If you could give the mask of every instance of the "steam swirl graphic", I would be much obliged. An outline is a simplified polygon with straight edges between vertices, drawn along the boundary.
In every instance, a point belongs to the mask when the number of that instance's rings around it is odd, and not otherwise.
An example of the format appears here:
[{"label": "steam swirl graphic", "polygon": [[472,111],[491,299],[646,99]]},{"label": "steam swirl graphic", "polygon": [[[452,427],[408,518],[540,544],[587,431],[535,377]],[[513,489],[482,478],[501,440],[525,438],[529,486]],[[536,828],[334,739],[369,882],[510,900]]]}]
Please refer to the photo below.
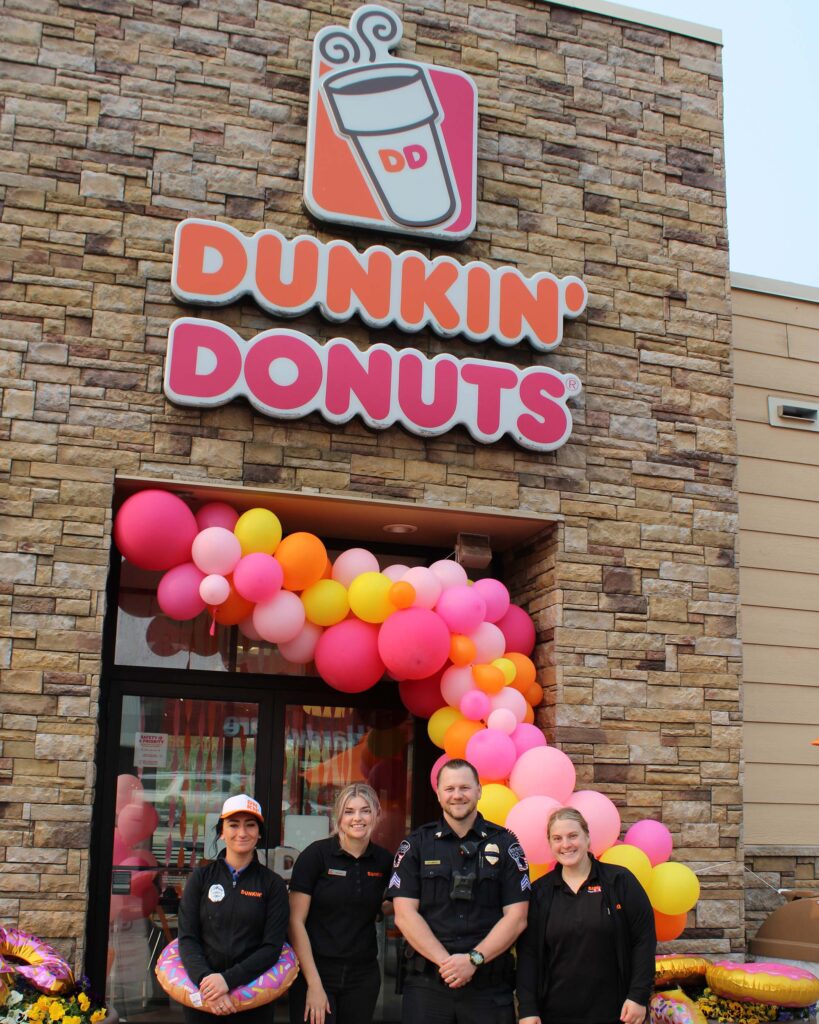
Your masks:
[{"label": "steam swirl graphic", "polygon": [[[399,18],[391,10],[375,5],[367,5],[357,10],[350,20],[350,29],[336,28],[324,31],[317,42],[320,56],[326,63],[336,66],[373,63],[389,56],[389,50],[395,48],[402,37],[403,29]],[[362,55],[362,47],[366,48],[366,55]]]}]

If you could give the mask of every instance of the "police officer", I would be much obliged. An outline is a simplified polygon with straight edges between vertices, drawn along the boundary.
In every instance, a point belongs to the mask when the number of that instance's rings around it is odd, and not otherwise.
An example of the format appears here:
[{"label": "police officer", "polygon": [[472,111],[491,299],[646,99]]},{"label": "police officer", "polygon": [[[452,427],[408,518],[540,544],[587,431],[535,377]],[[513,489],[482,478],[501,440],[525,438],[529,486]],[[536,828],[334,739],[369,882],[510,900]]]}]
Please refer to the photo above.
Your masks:
[{"label": "police officer", "polygon": [[513,1002],[514,974],[510,948],[526,926],[530,885],[525,855],[512,832],[486,821],[476,809],[482,791],[475,767],[463,759],[453,759],[440,768],[437,792],[443,815],[439,821],[421,827],[398,847],[387,896],[393,897],[396,923],[405,937],[402,1020],[407,1024],[463,1024],[480,1020],[481,1024],[513,1024],[515,1018]]}]

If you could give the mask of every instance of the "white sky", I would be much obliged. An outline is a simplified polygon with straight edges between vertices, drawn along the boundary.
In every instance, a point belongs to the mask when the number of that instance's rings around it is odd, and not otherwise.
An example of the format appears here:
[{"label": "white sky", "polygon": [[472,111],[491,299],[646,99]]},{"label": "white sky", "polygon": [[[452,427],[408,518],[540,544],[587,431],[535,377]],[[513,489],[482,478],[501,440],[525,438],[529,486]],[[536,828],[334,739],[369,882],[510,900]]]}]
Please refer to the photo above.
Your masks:
[{"label": "white sky", "polygon": [[633,7],[721,29],[723,34],[723,53],[728,214],[731,271],[819,287],[819,2],[812,0],[620,0]]}]

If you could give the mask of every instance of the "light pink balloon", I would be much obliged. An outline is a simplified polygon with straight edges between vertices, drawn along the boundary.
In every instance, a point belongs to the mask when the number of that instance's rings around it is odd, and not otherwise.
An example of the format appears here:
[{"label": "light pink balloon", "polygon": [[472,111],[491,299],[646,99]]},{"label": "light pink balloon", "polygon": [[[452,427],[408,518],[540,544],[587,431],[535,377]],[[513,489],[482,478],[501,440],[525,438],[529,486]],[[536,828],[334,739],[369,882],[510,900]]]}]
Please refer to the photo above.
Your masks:
[{"label": "light pink balloon", "polygon": [[512,604],[497,624],[505,636],[505,651],[521,653],[527,656],[531,654],[534,648],[536,639],[535,626],[530,616],[520,607]]},{"label": "light pink balloon", "polygon": [[517,690],[510,686],[506,686],[496,694],[491,697],[491,705],[492,711],[503,709],[511,712],[516,721],[516,725],[523,722],[528,706],[525,697]]},{"label": "light pink balloon", "polygon": [[464,696],[475,688],[471,667],[467,666],[463,667],[451,666],[445,670],[441,679],[441,692],[446,703],[455,708],[459,708],[460,703]]},{"label": "light pink balloon", "polygon": [[279,653],[289,662],[302,665],[307,664],[314,660],[316,646],[323,632],[323,628],[306,620],[301,631],[291,640],[279,644]]},{"label": "light pink balloon", "polygon": [[515,762],[516,756],[514,745],[508,735],[493,729],[483,729],[470,737],[466,747],[466,758],[476,768],[482,782],[502,782],[507,778]]},{"label": "light pink balloon", "polygon": [[579,810],[589,825],[591,852],[598,857],[616,842],[620,834],[621,822],[619,813],[613,802],[603,794],[596,791],[583,790],[573,793],[566,804]]},{"label": "light pink balloon", "polygon": [[463,585],[444,589],[435,607],[435,611],[444,621],[452,633],[469,635],[484,621],[486,613],[486,603],[474,587]]},{"label": "light pink balloon", "polygon": [[[490,730],[496,730],[511,737],[511,735],[518,724],[518,720],[513,712],[507,708],[502,707],[496,709],[491,712],[487,720],[487,725]],[[515,757],[517,757],[517,753],[515,749]]]},{"label": "light pink balloon", "polygon": [[625,835],[624,840],[626,844],[634,845],[646,853],[652,865],[655,866],[668,860],[672,852],[673,842],[669,829],[659,821],[651,819],[643,819],[630,826]]},{"label": "light pink balloon", "polygon": [[230,596],[230,585],[228,581],[224,576],[216,574],[212,574],[204,577],[200,583],[199,590],[200,597],[208,607],[216,607],[222,604]]},{"label": "light pink balloon", "polygon": [[521,722],[511,735],[512,740],[515,745],[518,757],[528,750],[547,745],[546,737],[537,726],[529,723]]},{"label": "light pink balloon", "polygon": [[408,566],[397,563],[386,567],[382,570],[382,574],[386,576],[393,582],[401,581],[409,568]]},{"label": "light pink balloon", "polygon": [[431,609],[435,606],[442,590],[441,584],[437,577],[427,568],[421,566],[417,566],[409,569],[401,579],[413,585],[416,592],[415,607],[420,607]]},{"label": "light pink balloon", "polygon": [[495,578],[485,578],[476,581],[471,589],[475,590],[484,599],[486,606],[485,620],[493,624],[504,616],[508,610],[510,603],[509,592],[505,585]]},{"label": "light pink balloon", "polygon": [[518,757],[510,776],[510,787],[520,799],[535,795],[548,796],[558,801],[561,805],[566,803],[574,788],[576,777],[574,765],[566,754],[554,747],[538,746],[526,751]]},{"label": "light pink balloon", "polygon": [[547,837],[547,826],[550,815],[562,805],[551,797],[534,795],[522,799],[510,810],[504,826],[516,836],[530,863],[539,864],[549,863],[554,860]]},{"label": "light pink balloon", "polygon": [[117,814],[128,804],[134,801],[141,802],[142,800],[143,787],[141,782],[137,777],[130,774],[121,774],[117,777],[116,796],[116,810]]},{"label": "light pink balloon", "polygon": [[338,555],[333,565],[332,572],[332,578],[348,588],[356,577],[367,572],[380,572],[379,563],[375,555],[363,548],[350,548]]},{"label": "light pink balloon", "polygon": [[158,825],[158,814],[151,804],[139,802],[131,802],[124,807],[118,816],[117,827],[123,842],[130,846],[143,841],[152,835]]},{"label": "light pink balloon", "polygon": [[435,575],[440,582],[444,590],[454,586],[467,585],[468,578],[465,569],[458,563],[451,559],[443,559],[433,563],[430,567],[430,571]]},{"label": "light pink balloon", "polygon": [[236,565],[233,574],[233,584],[237,592],[247,600],[256,603],[262,603],[273,598],[281,589],[283,578],[283,571],[279,562],[271,555],[260,552],[253,552],[242,557]]},{"label": "light pink balloon", "polygon": [[435,762],[430,773],[430,782],[433,789],[437,794],[437,777],[440,770],[451,758],[444,752]]},{"label": "light pink balloon", "polygon": [[239,623],[238,627],[243,636],[252,641],[262,641],[263,639],[253,624],[252,613]]},{"label": "light pink balloon", "polygon": [[242,555],[241,545],[237,537],[230,531],[221,527],[207,527],[197,535],[193,542],[191,552],[193,562],[203,573],[227,576],[234,570]]},{"label": "light pink balloon", "polygon": [[252,613],[253,625],[262,638],[272,643],[282,644],[294,639],[303,628],[305,621],[305,609],[300,599],[295,593],[288,591],[281,591],[268,601],[256,605]]},{"label": "light pink balloon", "polygon": [[475,664],[487,664],[503,656],[506,649],[506,642],[503,634],[497,626],[487,622],[482,622],[469,636],[475,645],[476,651]]},{"label": "light pink balloon", "polygon": [[160,580],[157,590],[157,601],[164,614],[178,621],[186,621],[194,618],[205,610],[206,606],[200,595],[200,585],[205,576],[191,561],[168,570]]},{"label": "light pink balloon", "polygon": [[489,696],[485,693],[477,689],[473,689],[466,692],[461,699],[459,704],[459,708],[464,717],[473,721],[485,720],[491,709],[491,704]]},{"label": "light pink balloon", "polygon": [[232,532],[239,517],[239,513],[227,503],[221,502],[211,502],[201,507],[195,514],[195,519],[200,532],[210,527],[220,527]]}]

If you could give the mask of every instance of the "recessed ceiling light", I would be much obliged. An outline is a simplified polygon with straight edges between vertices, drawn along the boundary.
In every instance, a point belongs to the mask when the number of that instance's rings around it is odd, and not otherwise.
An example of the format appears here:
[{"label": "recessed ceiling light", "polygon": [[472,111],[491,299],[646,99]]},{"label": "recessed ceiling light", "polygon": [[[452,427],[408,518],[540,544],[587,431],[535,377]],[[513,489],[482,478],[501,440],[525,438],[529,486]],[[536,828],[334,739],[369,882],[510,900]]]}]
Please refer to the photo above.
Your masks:
[{"label": "recessed ceiling light", "polygon": [[417,526],[411,524],[401,523],[390,523],[392,524],[387,524],[382,527],[383,532],[394,534],[408,534],[417,532],[418,528]]}]

